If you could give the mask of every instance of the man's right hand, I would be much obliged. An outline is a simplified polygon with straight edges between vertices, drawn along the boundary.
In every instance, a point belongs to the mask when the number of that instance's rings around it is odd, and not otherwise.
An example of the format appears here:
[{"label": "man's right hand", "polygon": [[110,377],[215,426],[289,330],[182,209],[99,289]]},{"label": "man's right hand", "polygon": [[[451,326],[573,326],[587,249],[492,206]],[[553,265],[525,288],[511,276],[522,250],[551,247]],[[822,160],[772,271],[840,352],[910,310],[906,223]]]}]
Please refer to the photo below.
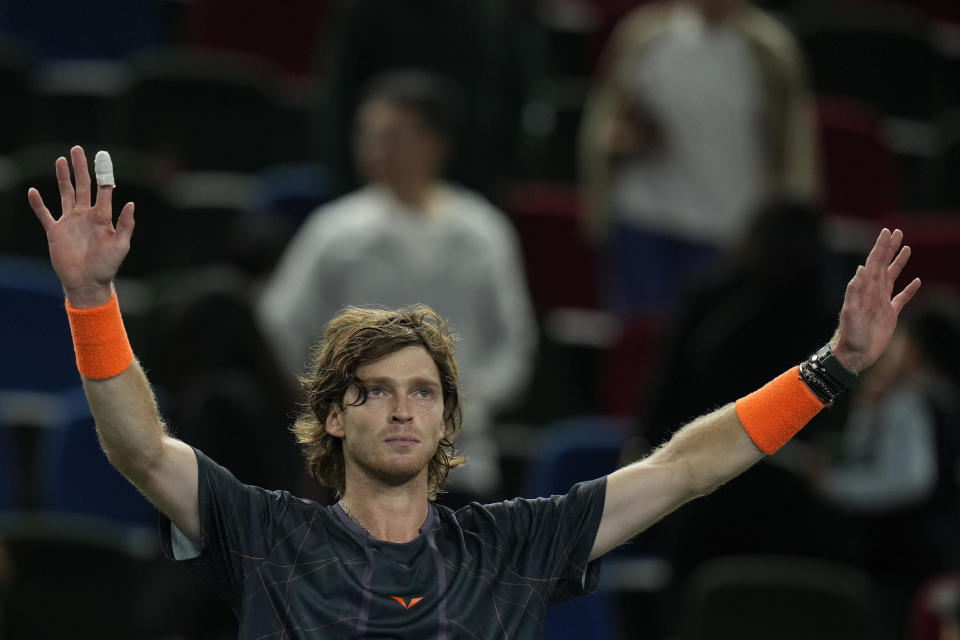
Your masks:
[{"label": "man's right hand", "polygon": [[61,214],[59,219],[54,219],[36,188],[28,189],[28,199],[32,209],[46,231],[52,265],[64,288],[70,304],[77,308],[95,307],[105,303],[113,296],[112,282],[130,247],[130,240],[134,226],[134,203],[127,203],[121,212],[115,229],[112,220],[112,186],[98,187],[95,203],[91,206],[91,179],[84,150],[78,146],[71,148],[71,161],[75,175],[72,182],[67,160],[63,157],[58,158],[55,165],[61,200]]}]

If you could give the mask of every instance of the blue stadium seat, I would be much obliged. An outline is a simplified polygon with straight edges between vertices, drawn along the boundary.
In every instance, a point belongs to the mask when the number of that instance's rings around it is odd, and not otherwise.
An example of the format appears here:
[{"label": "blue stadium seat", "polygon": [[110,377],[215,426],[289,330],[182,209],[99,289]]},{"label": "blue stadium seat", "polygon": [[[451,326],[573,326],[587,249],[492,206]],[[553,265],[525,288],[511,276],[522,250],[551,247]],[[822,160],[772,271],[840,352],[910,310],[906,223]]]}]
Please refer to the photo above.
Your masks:
[{"label": "blue stadium seat", "polygon": [[3,356],[5,366],[0,368],[0,390],[14,390],[44,392],[58,392],[77,384],[79,380],[74,359],[71,337],[64,307],[64,295],[60,284],[48,262],[9,258],[0,258],[0,309],[5,310],[0,316],[0,352]]},{"label": "blue stadium seat", "polygon": [[0,28],[7,33],[33,44],[47,59],[119,59],[140,48],[154,44],[160,36],[160,4],[152,2],[130,2],[126,0],[101,0],[97,2],[64,2],[60,0],[29,0],[4,3],[0,18]]},{"label": "blue stadium seat", "polygon": [[153,527],[156,520],[155,511],[148,501],[109,463],[98,442],[93,418],[88,409],[81,387],[64,393],[64,405],[67,417],[63,424],[52,430],[47,439],[41,466],[44,479],[45,505],[48,509],[58,512],[106,519],[121,524],[137,527]]},{"label": "blue stadium seat", "polygon": [[533,450],[538,452],[531,465],[526,488],[528,496],[535,497],[566,493],[574,484],[608,474],[616,469],[621,450],[629,435],[628,420],[602,416],[587,416],[559,420],[546,427]]},{"label": "blue stadium seat", "polygon": [[[547,427],[532,450],[539,452],[532,462],[526,490],[528,496],[543,496],[566,493],[575,483],[607,475],[616,469],[622,448],[628,437],[627,421],[616,418],[589,416],[558,421]],[[614,594],[601,586],[597,592],[552,607],[548,610],[545,637],[553,639],[571,639],[614,640],[619,637],[619,614]]]}]

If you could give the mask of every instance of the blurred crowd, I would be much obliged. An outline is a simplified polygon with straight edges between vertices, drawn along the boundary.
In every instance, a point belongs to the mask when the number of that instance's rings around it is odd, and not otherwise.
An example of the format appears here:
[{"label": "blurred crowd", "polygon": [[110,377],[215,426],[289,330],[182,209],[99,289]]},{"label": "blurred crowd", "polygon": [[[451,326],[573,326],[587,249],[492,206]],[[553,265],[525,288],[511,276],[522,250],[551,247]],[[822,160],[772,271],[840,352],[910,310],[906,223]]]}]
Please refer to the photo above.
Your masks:
[{"label": "blurred crowd", "polygon": [[[44,234],[25,201],[29,185],[55,203],[54,159],[76,144],[112,152],[117,179],[115,203],[136,202],[136,233],[117,287],[133,347],[153,383],[169,429],[231,470],[242,481],[327,502],[334,496],[308,479],[290,429],[299,399],[298,379],[326,322],[347,305],[389,307],[428,303],[456,332],[466,420],[459,446],[470,459],[440,499],[449,506],[555,491],[548,456],[570,455],[557,477],[582,481],[642,456],[696,416],[744,395],[809,355],[831,336],[846,283],[881,226],[901,227],[915,254],[903,278],[922,277],[925,290],[905,313],[889,350],[852,393],[816,418],[791,445],[722,489],[673,515],[608,560],[611,579],[595,597],[611,604],[593,638],[700,638],[692,620],[709,619],[706,570],[721,557],[802,558],[855,573],[843,606],[864,613],[843,637],[924,640],[957,639],[960,596],[960,9],[951,2],[852,0],[289,0],[270,5],[244,0],[7,1],[0,5],[0,76],[8,92],[0,107],[0,279],[2,351],[15,374],[0,380],[0,597],[0,638],[60,637],[102,614],[93,586],[108,582],[124,606],[109,602],[116,629],[96,636],[152,639],[236,637],[227,606],[157,554],[152,520],[118,508],[138,498],[105,465],[77,393],[67,330],[60,291],[47,262]],[[605,463],[577,452],[593,432],[610,441]],[[57,594],[71,602],[68,627],[44,614]],[[73,458],[77,482],[52,480],[62,457]],[[824,628],[840,628],[827,608],[803,616]],[[573,637],[575,625],[548,621],[548,637]],[[556,614],[590,621],[591,607]]]}]

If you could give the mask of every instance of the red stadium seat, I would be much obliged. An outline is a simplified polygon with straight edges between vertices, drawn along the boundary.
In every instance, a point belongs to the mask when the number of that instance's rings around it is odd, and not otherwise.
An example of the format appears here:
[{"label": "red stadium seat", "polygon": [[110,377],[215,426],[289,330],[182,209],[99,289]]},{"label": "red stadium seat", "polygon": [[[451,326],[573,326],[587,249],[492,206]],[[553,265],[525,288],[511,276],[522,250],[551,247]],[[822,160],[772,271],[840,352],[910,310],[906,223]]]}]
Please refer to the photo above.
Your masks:
[{"label": "red stadium seat", "polygon": [[875,218],[899,210],[901,204],[900,181],[895,157],[883,140],[880,116],[868,107],[858,102],[838,98],[820,97],[817,103],[818,124],[825,186],[826,208],[831,214],[869,218]]},{"label": "red stadium seat", "polygon": [[602,413],[614,416],[633,417],[637,415],[640,400],[643,396],[652,368],[657,363],[658,350],[663,333],[663,321],[659,316],[648,315],[634,317],[623,322],[619,338],[603,355],[601,374],[600,400]]},{"label": "red stadium seat", "polygon": [[506,207],[518,231],[525,262],[528,281],[534,303],[539,311],[560,307],[580,307],[595,308],[598,303],[598,268],[596,250],[585,241],[578,216],[578,195],[575,186],[564,184],[540,183],[517,184],[507,196]]},{"label": "red stadium seat", "polygon": [[911,258],[897,285],[901,287],[915,277],[920,277],[926,287],[933,285],[949,286],[960,293],[960,218],[955,214],[924,213],[926,214],[906,214],[883,217],[882,224],[890,229],[899,228],[904,232],[905,241],[912,249]]},{"label": "red stadium seat", "polygon": [[194,46],[240,52],[256,56],[292,74],[307,75],[314,71],[322,28],[326,20],[330,2],[323,0],[287,0],[266,6],[258,0],[192,0],[188,5],[187,21],[188,42]]}]

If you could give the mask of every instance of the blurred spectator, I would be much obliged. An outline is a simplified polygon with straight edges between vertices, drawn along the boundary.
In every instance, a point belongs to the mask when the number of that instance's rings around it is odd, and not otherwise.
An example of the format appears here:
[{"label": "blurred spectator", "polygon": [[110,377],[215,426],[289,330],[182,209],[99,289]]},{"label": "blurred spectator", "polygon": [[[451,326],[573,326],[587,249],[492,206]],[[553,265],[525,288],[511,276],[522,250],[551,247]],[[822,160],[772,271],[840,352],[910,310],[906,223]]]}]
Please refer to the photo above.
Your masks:
[{"label": "blurred spectator", "polygon": [[823,453],[808,452],[806,475],[825,502],[858,519],[863,563],[874,578],[882,596],[887,638],[900,638],[906,626],[909,600],[926,578],[960,566],[960,482],[957,475],[960,450],[960,304],[953,295],[928,293],[905,310],[885,355],[865,373],[854,398],[844,434],[842,455],[836,463],[825,462]]},{"label": "blurred spectator", "polygon": [[424,68],[455,83],[464,98],[464,114],[454,133],[458,144],[445,168],[451,178],[472,188],[484,189],[492,178],[506,170],[512,154],[524,89],[527,57],[520,50],[530,44],[522,37],[523,23],[513,5],[523,2],[496,0],[350,0],[333,20],[327,38],[330,42],[319,70],[325,75],[325,103],[320,119],[323,144],[342,191],[358,186],[350,153],[350,125],[360,103],[364,87],[378,74],[401,68]]},{"label": "blurred spectator", "polygon": [[765,379],[805,357],[809,345],[825,341],[834,323],[832,307],[826,296],[826,249],[822,240],[822,215],[818,209],[799,199],[777,198],[767,203],[750,222],[745,234],[710,273],[701,277],[682,294],[668,326],[669,330],[660,353],[660,363],[643,398],[640,420],[644,436],[653,445],[661,443],[681,425],[715,407],[760,386]]},{"label": "blurred spectator", "polygon": [[191,273],[190,282],[179,282],[170,298],[161,301],[154,314],[156,330],[151,337],[162,351],[154,356],[153,376],[162,394],[163,413],[178,436],[230,465],[237,477],[250,484],[299,492],[303,466],[298,447],[290,430],[295,400],[295,388],[278,361],[260,326],[248,294],[249,286],[243,278],[226,268],[211,268],[204,271]]},{"label": "blurred spectator", "polygon": [[898,579],[918,578],[956,566],[960,544],[960,481],[957,476],[960,449],[960,299],[942,292],[915,301],[901,316],[899,326],[884,356],[863,375],[845,431],[843,454],[837,463],[812,468],[809,473],[821,495],[831,503],[863,517],[867,558],[871,568]]},{"label": "blurred spectator", "polygon": [[960,574],[956,571],[947,571],[936,575],[925,581],[918,591],[911,595],[909,632],[903,636],[909,640],[960,640]]},{"label": "blurred spectator", "polygon": [[608,296],[615,311],[628,312],[657,308],[671,301],[678,286],[689,274],[710,265],[719,250],[741,236],[748,214],[766,197],[780,192],[810,198],[817,188],[812,102],[798,45],[784,26],[745,0],[672,0],[636,8],[618,24],[603,56],[601,70],[587,102],[581,134],[581,169],[585,196],[583,210],[589,230],[609,246]]},{"label": "blurred spectator", "polygon": [[497,451],[489,429],[493,413],[521,392],[528,375],[534,342],[534,322],[523,276],[517,238],[507,219],[479,195],[441,180],[455,119],[450,93],[439,79],[420,71],[398,71],[378,78],[372,85],[357,114],[356,147],[359,167],[370,183],[358,190],[315,211],[295,236],[260,301],[259,310],[288,368],[301,372],[326,322],[347,305],[397,307],[426,302],[448,320],[462,339],[457,354],[465,397],[465,428],[458,444],[470,458],[470,464],[451,476],[452,489],[489,497],[498,485]]}]

